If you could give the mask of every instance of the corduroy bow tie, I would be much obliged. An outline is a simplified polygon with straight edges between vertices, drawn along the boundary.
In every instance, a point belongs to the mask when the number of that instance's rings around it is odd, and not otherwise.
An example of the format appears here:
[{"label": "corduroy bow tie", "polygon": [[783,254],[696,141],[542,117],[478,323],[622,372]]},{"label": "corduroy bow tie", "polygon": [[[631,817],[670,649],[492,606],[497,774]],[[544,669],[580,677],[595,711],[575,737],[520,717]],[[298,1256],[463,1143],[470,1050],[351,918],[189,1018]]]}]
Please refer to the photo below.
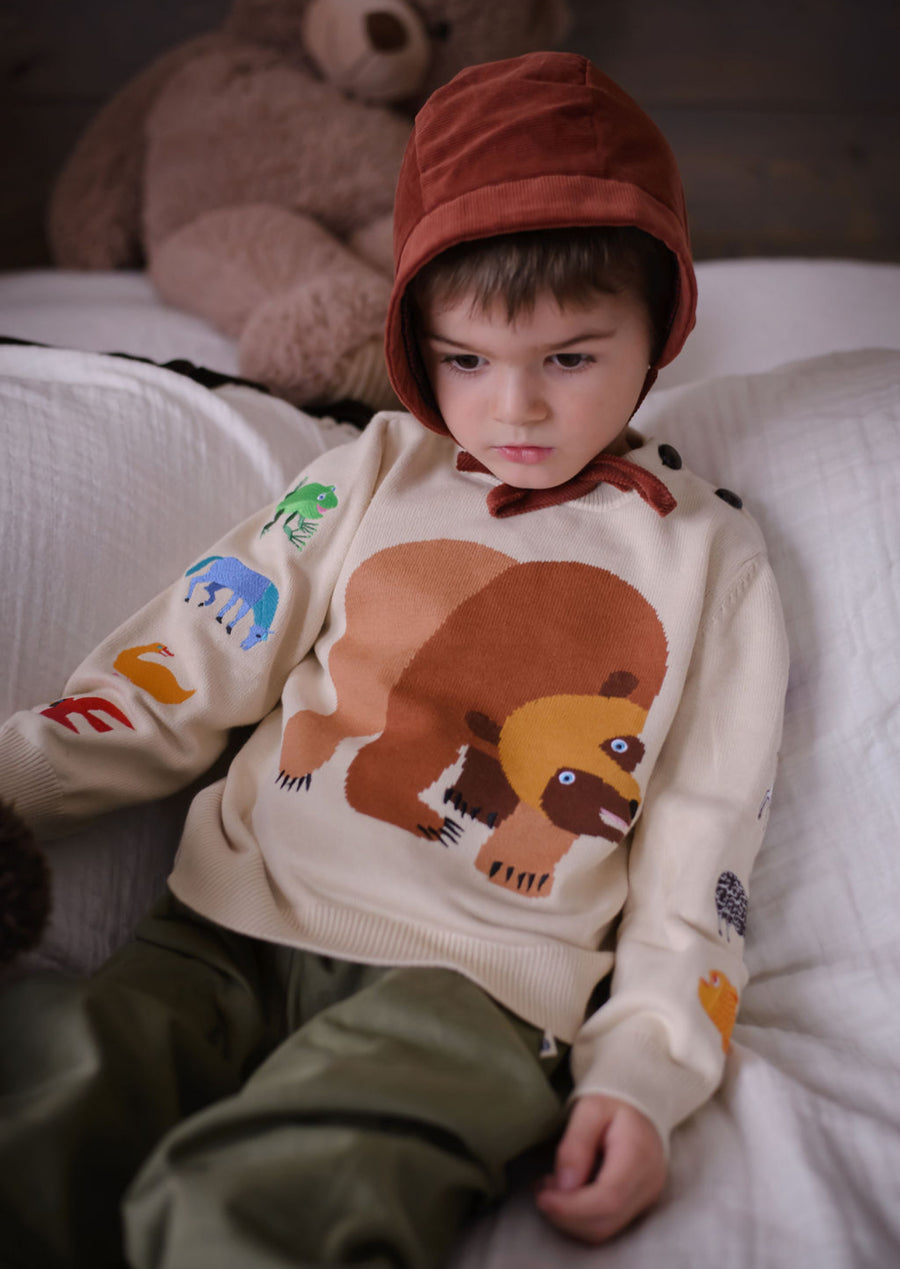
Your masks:
[{"label": "corduroy bow tie", "polygon": [[[506,484],[501,484],[491,490],[486,499],[491,516],[500,518],[520,514],[554,505],[577,498],[591,491],[600,483],[608,483],[623,491],[634,490],[663,517],[676,507],[676,501],[661,479],[624,457],[600,453],[571,479],[555,487],[544,489],[522,489]],[[466,451],[460,451],[456,464],[458,471],[491,474],[488,468]]]}]

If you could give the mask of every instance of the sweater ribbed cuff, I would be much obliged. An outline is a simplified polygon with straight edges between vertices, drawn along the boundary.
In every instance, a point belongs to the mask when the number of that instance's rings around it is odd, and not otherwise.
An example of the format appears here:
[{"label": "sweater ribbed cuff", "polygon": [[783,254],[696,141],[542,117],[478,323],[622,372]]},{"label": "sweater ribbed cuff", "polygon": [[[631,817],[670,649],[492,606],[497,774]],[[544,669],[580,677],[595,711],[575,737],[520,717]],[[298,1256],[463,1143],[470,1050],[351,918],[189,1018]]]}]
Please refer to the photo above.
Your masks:
[{"label": "sweater ribbed cuff", "polygon": [[655,1125],[667,1152],[672,1130],[711,1097],[721,1079],[722,1065],[717,1059],[712,1060],[709,1072],[676,1061],[666,1047],[661,1032],[637,1020],[622,1023],[599,1040],[585,1037],[576,1040],[571,1057],[576,1097],[594,1093],[617,1098],[635,1107]]},{"label": "sweater ribbed cuff", "polygon": [[13,727],[7,726],[0,734],[0,799],[11,805],[18,814],[38,836],[51,835],[61,816],[61,794],[55,773],[41,751],[37,750]]}]

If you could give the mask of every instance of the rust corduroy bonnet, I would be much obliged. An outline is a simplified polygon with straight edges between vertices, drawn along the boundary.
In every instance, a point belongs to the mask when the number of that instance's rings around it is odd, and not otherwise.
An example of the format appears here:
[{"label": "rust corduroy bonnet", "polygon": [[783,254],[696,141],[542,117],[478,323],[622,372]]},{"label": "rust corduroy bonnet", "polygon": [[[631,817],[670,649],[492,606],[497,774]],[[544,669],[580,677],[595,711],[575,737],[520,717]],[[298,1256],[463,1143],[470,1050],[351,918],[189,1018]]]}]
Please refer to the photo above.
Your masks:
[{"label": "rust corduroy bonnet", "polygon": [[395,278],[386,324],[386,358],[391,381],[402,402],[426,426],[445,435],[447,430],[423,379],[406,293],[413,276],[436,255],[462,241],[527,230],[581,226],[636,226],[663,241],[679,264],[676,297],[666,341],[644,387],[649,389],[657,370],[675,357],[695,324],[696,291],[682,185],[672,150],[652,120],[625,92],[584,57],[569,53],[542,52],[466,68],[433,94],[418,113],[399,176],[394,211]]}]

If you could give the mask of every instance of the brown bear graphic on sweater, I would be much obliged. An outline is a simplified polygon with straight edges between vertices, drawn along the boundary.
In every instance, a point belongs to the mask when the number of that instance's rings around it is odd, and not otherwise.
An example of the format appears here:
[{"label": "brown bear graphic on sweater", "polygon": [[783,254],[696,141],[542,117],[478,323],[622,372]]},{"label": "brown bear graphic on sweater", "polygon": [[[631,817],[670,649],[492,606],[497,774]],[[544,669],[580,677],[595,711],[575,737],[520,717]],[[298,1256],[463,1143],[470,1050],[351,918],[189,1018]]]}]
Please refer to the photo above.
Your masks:
[{"label": "brown bear graphic on sweater", "polygon": [[[533,896],[549,895],[555,866],[582,833],[616,843],[626,834],[641,802],[641,790],[633,774],[644,752],[639,734],[666,672],[667,643],[657,613],[635,588],[606,570],[566,561],[522,563],[477,543],[442,540],[398,545],[372,555],[352,575],[346,591],[346,631],[331,650],[328,665],[338,698],[334,714],[299,711],[285,725],[279,778],[284,788],[309,789],[313,774],[346,738],[372,736],[349,764],[345,796],[357,811],[450,846],[461,836],[466,819],[477,820],[491,830],[474,863],[493,882]],[[446,774],[443,817],[420,797]]]}]

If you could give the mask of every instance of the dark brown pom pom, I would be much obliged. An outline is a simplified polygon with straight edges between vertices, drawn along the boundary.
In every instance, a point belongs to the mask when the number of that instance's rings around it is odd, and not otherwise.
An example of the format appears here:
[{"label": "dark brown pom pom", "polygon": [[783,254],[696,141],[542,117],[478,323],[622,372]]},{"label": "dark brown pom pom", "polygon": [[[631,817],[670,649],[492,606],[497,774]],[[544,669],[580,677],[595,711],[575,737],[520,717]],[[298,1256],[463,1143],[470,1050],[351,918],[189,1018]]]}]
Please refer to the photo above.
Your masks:
[{"label": "dark brown pom pom", "polygon": [[10,806],[0,800],[0,964],[10,961],[17,955],[35,946],[39,941],[50,911],[50,871],[30,830]]}]

